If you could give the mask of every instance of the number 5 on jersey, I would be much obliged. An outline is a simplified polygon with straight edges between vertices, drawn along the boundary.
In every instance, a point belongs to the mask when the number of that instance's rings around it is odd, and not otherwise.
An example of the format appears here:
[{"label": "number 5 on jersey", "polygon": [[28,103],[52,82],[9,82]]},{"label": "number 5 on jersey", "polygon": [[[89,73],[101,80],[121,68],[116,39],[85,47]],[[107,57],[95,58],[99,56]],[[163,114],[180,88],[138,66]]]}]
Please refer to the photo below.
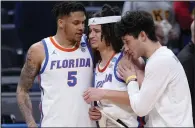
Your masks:
[{"label": "number 5 on jersey", "polygon": [[77,75],[77,71],[69,71],[68,74],[68,81],[67,82],[68,86],[73,87],[77,84],[77,80],[76,75]]}]

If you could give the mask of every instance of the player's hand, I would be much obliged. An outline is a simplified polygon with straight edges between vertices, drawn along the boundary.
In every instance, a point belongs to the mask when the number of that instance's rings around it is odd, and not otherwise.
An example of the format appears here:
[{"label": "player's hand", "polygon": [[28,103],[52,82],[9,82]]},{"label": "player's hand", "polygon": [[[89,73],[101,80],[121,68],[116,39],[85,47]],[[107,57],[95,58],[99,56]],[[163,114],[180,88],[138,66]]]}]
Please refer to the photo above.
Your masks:
[{"label": "player's hand", "polygon": [[125,82],[127,78],[132,75],[136,75],[136,71],[134,63],[132,62],[133,61],[128,59],[128,64],[124,64],[120,63],[118,66],[118,70],[117,70],[121,78],[122,78]]},{"label": "player's hand", "polygon": [[[119,74],[118,75],[119,77],[125,81],[126,80],[128,76],[132,75],[136,75],[137,77],[138,82],[141,87],[142,81],[143,83],[144,76],[145,64],[143,59],[142,58],[136,59],[138,60],[133,60],[131,56],[132,55],[130,55],[127,53],[126,52],[120,61],[118,66],[118,70],[117,70]],[[120,70],[123,70],[121,69],[126,69],[126,72],[120,72]]]},{"label": "player's hand", "polygon": [[88,111],[90,119],[95,121],[100,120],[102,116],[100,111],[94,107],[90,107],[92,108],[89,108],[89,113]]},{"label": "player's hand", "polygon": [[125,66],[125,65],[129,67],[127,68],[131,68],[128,66],[130,66],[129,64],[131,61],[131,56],[127,53],[123,53],[123,56],[120,60],[118,64],[119,65]]},{"label": "player's hand", "polygon": [[118,68],[121,67],[127,66],[129,69],[130,67],[129,63],[130,65],[130,58],[129,54],[124,52],[123,55],[123,56],[120,60],[117,67],[117,75],[119,78],[124,80],[123,76],[121,76],[123,75],[118,72]]},{"label": "player's hand", "polygon": [[89,88],[84,92],[83,96],[84,100],[88,103],[90,103],[94,101],[98,101],[102,99],[103,99],[104,96],[106,92],[107,91],[103,89],[93,88]]}]

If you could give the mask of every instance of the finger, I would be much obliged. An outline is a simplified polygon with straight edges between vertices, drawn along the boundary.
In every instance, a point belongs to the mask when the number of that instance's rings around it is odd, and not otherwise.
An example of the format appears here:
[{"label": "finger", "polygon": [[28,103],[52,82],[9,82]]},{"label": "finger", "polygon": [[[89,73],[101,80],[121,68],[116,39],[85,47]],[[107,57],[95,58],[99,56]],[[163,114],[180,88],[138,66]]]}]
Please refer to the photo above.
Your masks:
[{"label": "finger", "polygon": [[128,66],[129,69],[130,67],[129,65],[131,62],[129,55],[128,55],[125,61],[125,64],[122,66]]},{"label": "finger", "polygon": [[124,70],[126,71],[130,70],[130,65],[124,65]]},{"label": "finger", "polygon": [[84,91],[83,96],[90,92],[91,88],[90,86],[89,88],[88,88]]},{"label": "finger", "polygon": [[101,113],[95,106],[94,109],[91,111],[97,112],[101,114]]},{"label": "finger", "polygon": [[125,64],[121,64],[123,65],[119,65],[118,67],[122,72],[126,71],[124,69]]},{"label": "finger", "polygon": [[95,116],[101,116],[101,112],[97,111],[91,111],[90,115]]},{"label": "finger", "polygon": [[91,98],[89,98],[85,100],[87,104],[90,104],[92,102]]},{"label": "finger", "polygon": [[87,93],[87,94],[83,96],[83,97],[85,101],[89,99],[90,97],[90,93]]},{"label": "finger", "polygon": [[83,97],[89,94],[90,92],[90,90],[88,89],[83,93]]},{"label": "finger", "polygon": [[94,88],[90,87],[84,92],[83,96],[88,95],[91,93]]},{"label": "finger", "polygon": [[119,72],[121,71],[117,72],[117,76],[121,79],[123,80],[124,78],[122,74]]},{"label": "finger", "polygon": [[[94,107],[96,106],[92,106],[89,108],[89,112],[88,113],[93,112],[96,111],[94,112],[98,112],[98,110]],[[99,112],[100,112],[101,111],[99,111]]]},{"label": "finger", "polygon": [[122,71],[118,68],[120,67],[117,67],[117,71],[116,72],[118,77],[122,79],[123,79],[122,76],[123,78],[123,74]]},{"label": "finger", "polygon": [[102,116],[90,116],[90,119],[96,121],[102,118],[100,117]]},{"label": "finger", "polygon": [[131,62],[130,62],[126,65],[126,68],[129,68],[125,70],[130,70],[131,68]]},{"label": "finger", "polygon": [[101,112],[97,110],[90,110],[89,113],[90,116],[100,116],[101,114]]},{"label": "finger", "polygon": [[89,93],[90,92],[86,91],[83,93],[83,97],[87,96]]},{"label": "finger", "polygon": [[126,63],[126,65],[125,63],[122,67],[121,65],[122,71],[123,72],[124,72],[129,69],[128,68],[127,66],[130,65]]},{"label": "finger", "polygon": [[94,111],[92,110],[97,109],[93,106],[92,105],[89,109],[89,111]]},{"label": "finger", "polygon": [[117,70],[121,76],[123,76],[124,70],[120,64],[118,67],[118,70]]},{"label": "finger", "polygon": [[85,99],[85,102],[89,104],[92,102],[90,94],[89,97]]},{"label": "finger", "polygon": [[[90,104],[92,102],[96,100],[92,97],[94,97],[92,93],[88,94],[84,99],[86,102],[86,103]],[[86,98],[86,99],[85,100],[85,98]]]}]

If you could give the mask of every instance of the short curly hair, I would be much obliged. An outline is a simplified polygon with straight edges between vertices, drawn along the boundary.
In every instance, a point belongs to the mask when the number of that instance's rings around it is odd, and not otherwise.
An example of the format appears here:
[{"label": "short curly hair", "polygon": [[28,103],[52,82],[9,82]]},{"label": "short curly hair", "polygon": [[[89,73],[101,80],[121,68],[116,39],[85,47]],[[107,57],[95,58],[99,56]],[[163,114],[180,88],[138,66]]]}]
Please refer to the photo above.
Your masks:
[{"label": "short curly hair", "polygon": [[63,16],[67,16],[70,15],[71,12],[75,12],[80,11],[84,12],[86,16],[86,11],[84,5],[83,7],[82,3],[76,2],[70,2],[66,1],[64,2],[60,2],[54,5],[53,10],[52,8],[52,12],[56,19],[57,20]]},{"label": "short curly hair", "polygon": [[121,21],[117,22],[115,26],[115,30],[117,34],[117,36],[122,37],[128,34],[129,35],[133,36],[134,38],[138,38],[139,35],[141,31],[144,31],[147,35],[149,39],[155,42],[159,41],[157,39],[157,38],[155,34],[155,26],[152,15],[149,13],[145,11],[129,11],[122,17]]}]

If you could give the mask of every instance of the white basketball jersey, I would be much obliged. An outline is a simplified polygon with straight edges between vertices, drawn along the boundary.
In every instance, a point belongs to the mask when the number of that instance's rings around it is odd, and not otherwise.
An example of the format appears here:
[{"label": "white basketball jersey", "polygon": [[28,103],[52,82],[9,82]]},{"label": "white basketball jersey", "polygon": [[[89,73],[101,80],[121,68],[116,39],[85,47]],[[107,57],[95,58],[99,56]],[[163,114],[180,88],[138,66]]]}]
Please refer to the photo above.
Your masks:
[{"label": "white basketball jersey", "polygon": [[41,103],[40,107],[42,112],[41,115],[41,127],[92,127],[96,125],[92,122],[89,117],[88,112],[90,105],[85,102],[83,98],[83,93],[88,87],[92,86],[93,70],[93,66],[92,59],[90,54],[90,50],[88,49],[88,45],[83,36],[81,42],[74,48],[70,49],[66,49],[62,47],[57,43],[53,37],[49,37],[42,40],[45,50],[45,54],[46,56],[44,62],[42,63],[42,67],[39,75],[41,88],[42,92]]},{"label": "white basketball jersey", "polygon": [[[99,64],[97,64],[95,72],[95,87],[98,88],[113,90],[122,91],[127,91],[127,87],[123,80],[122,80],[116,76],[118,76],[116,71],[119,60],[122,58],[122,53],[117,53],[119,54],[115,54],[112,59],[108,62],[107,67],[103,67],[105,68],[101,70],[99,67]],[[98,106],[100,106],[103,110],[103,111],[109,115],[111,115],[115,120],[119,119],[129,127],[134,127],[143,126],[144,122],[144,119],[137,116],[133,111],[130,106],[117,104],[112,104],[114,103],[107,100],[100,100],[102,101],[98,101]],[[106,125],[112,127],[117,127],[113,124],[108,120],[107,119]]]}]

